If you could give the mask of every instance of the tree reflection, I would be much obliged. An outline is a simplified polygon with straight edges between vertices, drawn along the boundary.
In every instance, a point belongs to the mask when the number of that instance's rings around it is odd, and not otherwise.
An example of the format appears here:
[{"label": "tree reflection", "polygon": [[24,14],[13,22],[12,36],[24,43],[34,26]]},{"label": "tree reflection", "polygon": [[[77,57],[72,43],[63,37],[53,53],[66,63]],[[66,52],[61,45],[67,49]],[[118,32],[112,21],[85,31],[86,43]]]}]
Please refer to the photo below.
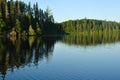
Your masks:
[{"label": "tree reflection", "polygon": [[119,37],[120,33],[119,32],[111,31],[110,33],[102,32],[103,33],[97,32],[99,33],[95,32],[82,34],[71,35],[65,36],[62,38],[62,42],[67,43],[65,44],[73,45],[84,46],[95,45],[93,46],[100,44],[112,43],[120,41],[120,35]]},{"label": "tree reflection", "polygon": [[54,48],[54,44],[59,40],[60,40],[65,43],[71,45],[77,45],[82,46],[95,45],[100,44],[111,43],[119,41],[120,39],[119,33],[113,32],[109,33],[109,35],[106,34],[108,33],[99,33],[94,32],[90,33],[75,35],[62,36],[56,37],[58,36],[50,37],[51,36],[47,37],[23,37],[18,39],[16,38],[0,38],[0,74],[4,75],[3,76],[3,80],[5,78],[5,74],[6,76],[8,70],[12,72],[13,72],[15,68],[19,68],[22,67],[24,68],[27,64],[27,66],[31,66],[31,64],[34,64],[34,66],[38,66],[38,62],[41,60],[46,59],[48,61],[51,57],[53,53]]},{"label": "tree reflection", "polygon": [[9,38],[10,39],[6,38],[0,38],[0,73],[1,75],[2,73],[3,77],[4,80],[4,76],[5,76],[8,69],[12,71],[14,71],[15,66],[17,68],[18,68],[22,66],[23,68],[26,65],[30,65],[32,62],[36,67],[38,64],[38,62],[44,58],[46,58],[46,60],[50,60],[49,59],[52,55],[54,47],[55,42],[58,40],[58,37],[30,37],[26,38],[21,39],[23,38],[20,39],[19,37],[19,39],[15,38],[17,39],[13,38],[15,39]]}]

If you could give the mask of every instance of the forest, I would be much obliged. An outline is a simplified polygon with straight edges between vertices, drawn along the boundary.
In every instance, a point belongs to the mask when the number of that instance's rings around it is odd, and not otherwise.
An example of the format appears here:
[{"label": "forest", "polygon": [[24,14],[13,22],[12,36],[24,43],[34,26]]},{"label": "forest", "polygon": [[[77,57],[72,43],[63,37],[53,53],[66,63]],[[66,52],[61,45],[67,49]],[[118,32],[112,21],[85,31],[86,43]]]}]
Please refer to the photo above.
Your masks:
[{"label": "forest", "polygon": [[50,9],[48,7],[46,10],[42,10],[42,9],[38,7],[38,3],[37,2],[33,5],[32,6],[30,2],[27,4],[21,1],[15,0],[17,1],[9,0],[10,1],[4,0],[0,0],[0,35],[16,36],[24,36],[29,35],[27,36],[36,35],[40,36],[43,35],[51,35],[55,34],[55,35],[68,33],[71,34],[71,33],[78,34],[78,33],[83,34],[95,33],[98,34],[104,33],[107,34],[111,33],[115,33],[119,32],[120,27],[120,23],[113,21],[100,20],[90,19],[85,18],[83,19],[71,20],[59,23],[55,23],[54,18]]},{"label": "forest", "polygon": [[3,35],[14,35],[12,36],[19,35],[37,35],[50,34],[54,34],[58,32],[58,27],[56,27],[54,23],[54,19],[51,11],[48,7],[45,11],[39,8],[38,9],[38,4],[37,2],[33,5],[32,6],[30,2],[27,4],[21,1],[15,0],[17,1],[9,0],[11,1],[4,0],[0,0],[0,34]]},{"label": "forest", "polygon": [[115,22],[111,21],[101,20],[89,19],[85,18],[80,20],[79,19],[75,20],[71,20],[63,22],[60,24],[65,32],[70,33],[85,33],[83,34],[88,33],[93,33],[98,32],[96,33],[101,33],[106,32],[104,33],[109,33],[115,31],[113,32],[118,32],[120,28],[120,23],[113,21]]}]

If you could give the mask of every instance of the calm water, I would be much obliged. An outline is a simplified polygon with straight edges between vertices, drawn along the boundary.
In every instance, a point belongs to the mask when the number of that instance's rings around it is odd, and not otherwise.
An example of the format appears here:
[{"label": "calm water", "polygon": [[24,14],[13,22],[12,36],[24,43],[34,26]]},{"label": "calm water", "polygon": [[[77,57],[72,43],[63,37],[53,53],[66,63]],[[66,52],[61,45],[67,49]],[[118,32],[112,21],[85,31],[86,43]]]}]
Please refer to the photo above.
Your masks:
[{"label": "calm water", "polygon": [[0,38],[0,80],[120,80],[120,46],[119,37],[110,38],[112,37],[104,38],[104,35],[100,38],[93,36],[88,37],[80,35],[82,36],[76,35],[78,36],[69,36],[49,37],[38,37],[40,38],[32,37],[19,39],[13,38],[8,39],[4,38]]}]

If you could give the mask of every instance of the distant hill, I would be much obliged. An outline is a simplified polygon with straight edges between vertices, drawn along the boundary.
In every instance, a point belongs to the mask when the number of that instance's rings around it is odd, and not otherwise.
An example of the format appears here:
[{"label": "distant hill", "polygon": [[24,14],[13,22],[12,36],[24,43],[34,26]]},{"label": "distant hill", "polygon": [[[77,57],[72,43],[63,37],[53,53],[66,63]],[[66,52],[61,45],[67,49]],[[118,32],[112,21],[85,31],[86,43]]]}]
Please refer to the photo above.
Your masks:
[{"label": "distant hill", "polygon": [[84,18],[86,19],[82,19],[78,20],[80,19],[75,20],[71,20],[60,23],[60,24],[65,32],[71,33],[72,32],[83,32],[87,31],[89,32],[92,31],[90,32],[97,31],[102,31],[102,32],[106,30],[108,31],[119,30],[120,28],[120,23],[111,21],[102,20],[88,19]]}]

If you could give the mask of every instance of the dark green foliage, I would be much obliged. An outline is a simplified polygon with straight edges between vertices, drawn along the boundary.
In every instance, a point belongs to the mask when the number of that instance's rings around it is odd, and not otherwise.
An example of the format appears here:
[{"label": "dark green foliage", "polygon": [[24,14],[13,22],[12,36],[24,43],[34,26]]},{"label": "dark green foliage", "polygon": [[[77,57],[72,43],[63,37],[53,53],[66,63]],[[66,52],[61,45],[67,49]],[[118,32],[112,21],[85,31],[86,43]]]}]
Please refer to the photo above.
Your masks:
[{"label": "dark green foliage", "polygon": [[64,31],[68,33],[79,33],[77,32],[81,33],[85,33],[88,32],[86,33],[95,32],[99,32],[97,33],[104,32],[109,33],[109,32],[114,30],[118,31],[120,27],[120,23],[108,21],[100,20],[88,19],[84,18],[86,19],[76,20],[71,20],[64,22],[61,23],[61,25]]},{"label": "dark green foliage", "polygon": [[[20,35],[46,35],[55,34],[72,33],[85,33],[83,34],[94,32],[99,34],[101,33],[105,33],[106,35],[110,33],[115,31],[117,33],[119,31],[120,27],[120,23],[108,21],[97,20],[91,19],[85,19],[87,18],[80,20],[70,20],[65,22],[59,23],[54,24],[54,19],[50,9],[48,8],[44,11],[38,7],[38,3],[35,3],[32,7],[30,2],[29,1],[28,5],[25,3],[21,1],[17,0],[16,1],[12,0],[6,1],[8,0],[0,0],[0,34],[4,34],[6,35],[10,33],[13,29]],[[31,27],[33,29],[32,32],[30,31]]]},{"label": "dark green foliage", "polygon": [[20,34],[21,30],[20,26],[20,22],[17,18],[16,20],[15,27],[16,32]]},{"label": "dark green foliage", "polygon": [[5,26],[5,23],[1,17],[2,17],[0,12],[0,34],[2,34],[2,31]]},{"label": "dark green foliage", "polygon": [[41,35],[42,31],[41,33],[41,29],[37,21],[36,26],[36,33],[37,35]]},{"label": "dark green foliage", "polygon": [[[31,34],[29,35],[35,34],[39,35],[44,34],[48,34],[48,33],[50,34],[54,32],[50,32],[48,31],[53,31],[57,30],[55,28],[54,20],[53,16],[50,11],[48,7],[44,12],[43,10],[38,8],[38,3],[36,3],[32,6],[34,7],[32,9],[30,1],[28,5],[21,1],[15,0],[17,1],[10,0],[8,1],[4,0],[0,0],[0,25],[1,31],[0,31],[3,35],[3,32],[7,34],[8,34],[14,29],[17,33],[21,35],[24,34]],[[31,26],[33,30],[32,33],[28,30],[31,30]],[[54,30],[49,30],[52,29]],[[33,32],[34,30],[34,34]],[[47,28],[49,29],[46,29]]]}]

